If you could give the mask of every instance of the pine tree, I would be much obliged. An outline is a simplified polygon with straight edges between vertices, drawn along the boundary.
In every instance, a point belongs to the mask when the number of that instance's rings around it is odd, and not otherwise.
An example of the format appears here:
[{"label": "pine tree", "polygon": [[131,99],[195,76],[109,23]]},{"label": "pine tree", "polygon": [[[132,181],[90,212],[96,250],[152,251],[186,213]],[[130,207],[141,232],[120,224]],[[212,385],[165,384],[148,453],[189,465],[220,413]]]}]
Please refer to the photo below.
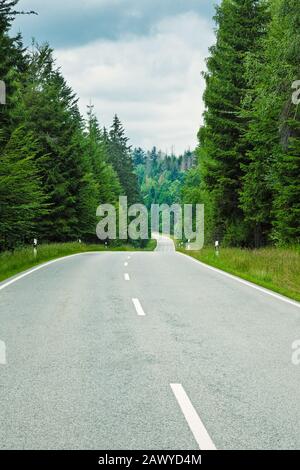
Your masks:
[{"label": "pine tree", "polygon": [[6,88],[6,105],[0,105],[0,127],[2,134],[2,139],[9,139],[11,131],[14,129],[14,125],[12,121],[12,116],[15,94],[18,82],[22,79],[22,74],[26,68],[26,59],[24,55],[24,49],[22,43],[21,35],[19,34],[13,37],[8,34],[12,23],[16,15],[15,8],[19,0],[0,0],[0,80],[4,81]]},{"label": "pine tree", "polygon": [[108,149],[109,160],[111,163],[119,178],[123,191],[123,195],[128,196],[128,204],[134,204],[140,202],[140,193],[137,178],[135,174],[132,160],[130,154],[130,146],[128,146],[128,139],[125,135],[124,129],[117,115],[115,115],[109,134]]},{"label": "pine tree", "polygon": [[291,101],[291,83],[300,79],[300,9],[298,0],[281,0],[274,21],[284,30],[281,39],[281,74],[279,83],[283,100],[283,106],[281,110],[279,124],[279,134],[281,151],[275,157],[275,169],[277,176],[275,181],[274,220],[273,238],[280,243],[300,243],[300,237],[300,121],[300,113],[299,108],[294,106]]},{"label": "pine tree", "polygon": [[139,165],[144,165],[146,161],[146,154],[144,150],[140,147],[136,148],[135,148],[132,153],[132,159],[134,167],[136,167]]},{"label": "pine tree", "polygon": [[206,109],[204,116],[205,126],[199,131],[200,148],[199,152],[201,172],[202,200],[207,204],[207,212],[211,214],[210,219],[210,238],[224,238],[224,242],[235,244],[243,243],[248,237],[248,228],[244,221],[239,199],[242,181],[242,174],[241,165],[244,161],[245,153],[244,143],[241,137],[244,131],[245,123],[240,114],[241,106],[245,96],[247,83],[244,74],[244,63],[247,53],[253,50],[264,31],[266,18],[265,3],[258,0],[223,0],[222,4],[217,9],[215,19],[217,26],[217,41],[210,51],[210,57],[207,62],[206,87],[204,98]]},{"label": "pine tree", "polygon": [[150,165],[151,170],[150,175],[153,178],[156,174],[158,170],[158,156],[156,147],[154,146],[151,151],[149,155]]},{"label": "pine tree", "polygon": [[243,114],[249,121],[249,127],[245,135],[250,147],[248,154],[249,164],[245,167],[244,184],[241,194],[241,203],[246,217],[252,224],[254,228],[256,247],[271,240],[281,243],[299,242],[300,232],[299,216],[300,206],[300,156],[299,152],[300,122],[299,112],[291,101],[292,90],[291,85],[299,76],[300,58],[299,54],[300,46],[299,28],[300,24],[299,2],[295,0],[271,0],[271,21],[268,28],[268,33],[261,43],[258,51],[248,57],[247,76],[250,90],[246,99]]},{"label": "pine tree", "polygon": [[36,46],[31,53],[29,67],[24,86],[20,92],[18,112],[20,121],[24,122],[27,129],[35,135],[43,154],[36,157],[42,175],[44,188],[48,196],[51,209],[48,215],[42,219],[40,223],[42,238],[48,241],[65,241],[77,239],[81,234],[80,228],[81,224],[80,217],[82,213],[82,207],[86,203],[81,199],[86,194],[87,174],[89,170],[85,161],[83,143],[83,123],[77,107],[77,98],[62,76],[53,59],[51,48],[47,45],[42,47]]},{"label": "pine tree", "polygon": [[97,188],[97,192],[98,204],[102,203],[115,204],[118,202],[118,198],[122,192],[118,176],[110,163],[108,163],[109,159],[109,140],[106,129],[101,130],[97,119],[93,111],[93,106],[89,106],[88,113],[88,122],[87,129],[88,127],[87,140],[87,150],[92,167],[94,177]]},{"label": "pine tree", "polygon": [[42,184],[35,158],[39,151],[38,146],[32,135],[27,133],[21,126],[13,132],[1,153],[0,176],[0,250],[15,248],[18,245],[31,242],[33,237],[39,234],[38,222],[41,216],[45,216],[47,213],[46,197],[42,189]]}]

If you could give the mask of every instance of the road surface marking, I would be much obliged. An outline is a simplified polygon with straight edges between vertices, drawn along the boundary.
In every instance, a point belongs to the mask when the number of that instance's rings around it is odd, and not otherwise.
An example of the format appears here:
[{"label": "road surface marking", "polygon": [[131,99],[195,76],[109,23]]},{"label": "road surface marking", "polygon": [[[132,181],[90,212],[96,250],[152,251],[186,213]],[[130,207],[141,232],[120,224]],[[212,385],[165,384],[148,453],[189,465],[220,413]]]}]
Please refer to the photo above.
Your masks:
[{"label": "road surface marking", "polygon": [[126,268],[128,266],[128,262],[125,262],[124,265]]},{"label": "road surface marking", "polygon": [[144,316],[146,315],[141,305],[139,300],[135,298],[133,298],[132,301],[136,310],[138,315],[140,316]]},{"label": "road surface marking", "polygon": [[128,256],[127,259],[130,260],[131,258],[131,256]]},{"label": "road surface marking", "polygon": [[187,422],[199,446],[200,450],[217,450],[209,435],[205,427],[193,406],[181,384],[170,384],[172,390],[182,411]]},{"label": "road surface marking", "polygon": [[124,276],[125,281],[130,281],[130,277],[128,273],[125,273]]},{"label": "road surface marking", "polygon": [[4,341],[0,340],[0,365],[5,365],[7,364],[6,355],[6,345]]},{"label": "road surface marking", "polygon": [[177,252],[177,254],[181,255],[202,266],[208,269],[223,275],[249,287],[250,287],[277,299],[290,304],[300,309],[300,303],[276,293],[250,282],[226,272],[221,270],[222,269],[215,268],[195,259],[195,258],[180,252]]}]

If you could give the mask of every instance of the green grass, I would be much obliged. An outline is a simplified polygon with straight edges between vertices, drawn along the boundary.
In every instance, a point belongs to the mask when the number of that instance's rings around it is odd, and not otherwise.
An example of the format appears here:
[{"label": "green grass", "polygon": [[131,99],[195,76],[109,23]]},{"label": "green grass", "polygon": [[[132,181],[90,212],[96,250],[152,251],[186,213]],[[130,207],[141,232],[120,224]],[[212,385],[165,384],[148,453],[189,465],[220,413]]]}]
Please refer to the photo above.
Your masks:
[{"label": "green grass", "polygon": [[143,249],[136,248],[131,245],[110,246],[109,248],[99,244],[60,243],[52,244],[46,244],[38,246],[38,253],[36,258],[34,258],[33,249],[32,247],[26,247],[18,249],[12,252],[4,252],[0,253],[0,282],[19,273],[37,265],[54,259],[78,253],[97,251],[154,251],[157,242],[154,240],[149,240],[147,246]]},{"label": "green grass", "polygon": [[298,301],[300,301],[300,247],[281,248],[271,247],[256,250],[233,248],[221,248],[219,256],[216,255],[214,248],[207,247],[199,251],[192,252],[178,247],[178,250],[195,258],[206,264],[213,266],[227,272],[235,275]]}]

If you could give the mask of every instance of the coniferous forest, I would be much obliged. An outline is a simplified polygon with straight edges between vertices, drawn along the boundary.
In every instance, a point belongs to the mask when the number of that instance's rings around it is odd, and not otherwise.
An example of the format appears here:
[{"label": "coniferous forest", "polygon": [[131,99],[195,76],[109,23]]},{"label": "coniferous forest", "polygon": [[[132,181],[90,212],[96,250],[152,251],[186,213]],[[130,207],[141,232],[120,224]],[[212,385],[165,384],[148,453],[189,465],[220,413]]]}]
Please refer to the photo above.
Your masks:
[{"label": "coniferous forest", "polygon": [[0,0],[0,79],[6,83],[6,104],[0,106],[0,250],[9,250],[32,242],[34,236],[42,242],[95,241],[96,209],[101,202],[117,204],[119,195],[127,195],[129,204],[144,201],[148,208],[153,203],[205,203],[206,241],[220,240],[224,246],[259,247],[267,245],[296,245],[300,239],[300,118],[299,101],[300,59],[300,5],[298,0],[223,0],[215,10],[216,42],[210,49],[206,70],[203,75],[206,82],[204,123],[199,132],[199,145],[195,152],[187,152],[181,157],[166,155],[156,149],[147,152],[139,148],[132,151],[120,120],[116,115],[110,129],[101,128],[92,104],[84,117],[80,114],[76,95],[66,82],[54,59],[52,47],[34,43],[30,49],[24,47],[20,33],[14,38],[9,30],[17,14],[26,14],[17,11],[18,0]]},{"label": "coniferous forest", "polygon": [[212,241],[218,239],[228,246],[260,247],[269,244],[283,245],[300,243],[300,113],[299,104],[300,74],[300,0],[224,0],[216,10],[216,43],[210,50],[204,77],[206,81],[204,124],[199,131],[198,164],[186,178],[184,195],[205,203],[206,213],[206,241]]},{"label": "coniferous forest", "polygon": [[130,202],[138,202],[140,193],[130,153],[130,147],[120,120],[116,115],[110,129],[102,129],[97,120],[92,106],[88,107],[86,116],[81,116],[78,108],[76,95],[66,82],[53,57],[53,52],[49,45],[33,44],[30,50],[24,48],[21,35],[12,38],[10,29],[16,15],[17,0],[0,0],[0,77],[6,86],[6,104],[0,107],[0,250],[8,250],[31,242],[34,236],[41,242],[60,242],[81,240],[96,241],[96,208],[101,203],[117,204],[119,195],[127,195]]},{"label": "coniferous forest", "polygon": [[182,195],[183,185],[188,171],[193,168],[195,161],[195,154],[189,151],[178,157],[174,155],[169,155],[157,150],[154,146],[151,151],[145,151],[140,148],[135,148],[132,153],[132,157],[136,175],[137,175],[143,201],[147,208],[150,209],[152,204],[180,204],[182,200]]}]

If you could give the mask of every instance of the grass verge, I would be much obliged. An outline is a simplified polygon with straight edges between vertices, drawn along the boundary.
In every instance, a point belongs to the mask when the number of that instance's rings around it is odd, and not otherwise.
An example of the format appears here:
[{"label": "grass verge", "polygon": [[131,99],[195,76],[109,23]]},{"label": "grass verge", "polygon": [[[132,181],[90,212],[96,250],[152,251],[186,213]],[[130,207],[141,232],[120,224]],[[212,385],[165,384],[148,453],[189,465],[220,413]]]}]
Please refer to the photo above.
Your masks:
[{"label": "grass verge", "polygon": [[146,247],[142,249],[133,247],[132,245],[111,246],[107,249],[104,245],[96,244],[62,243],[44,244],[39,246],[37,256],[35,259],[32,247],[26,247],[18,249],[12,252],[6,252],[0,253],[0,281],[4,280],[39,264],[58,258],[74,254],[86,252],[97,251],[153,251],[156,246],[156,241],[150,239]]},{"label": "grass verge", "polygon": [[229,273],[235,275],[295,300],[300,301],[300,247],[279,248],[271,247],[256,250],[233,248],[221,248],[219,256],[216,255],[214,248],[206,247],[199,251],[191,252],[179,247],[178,251],[182,252],[204,263],[220,269]]}]

